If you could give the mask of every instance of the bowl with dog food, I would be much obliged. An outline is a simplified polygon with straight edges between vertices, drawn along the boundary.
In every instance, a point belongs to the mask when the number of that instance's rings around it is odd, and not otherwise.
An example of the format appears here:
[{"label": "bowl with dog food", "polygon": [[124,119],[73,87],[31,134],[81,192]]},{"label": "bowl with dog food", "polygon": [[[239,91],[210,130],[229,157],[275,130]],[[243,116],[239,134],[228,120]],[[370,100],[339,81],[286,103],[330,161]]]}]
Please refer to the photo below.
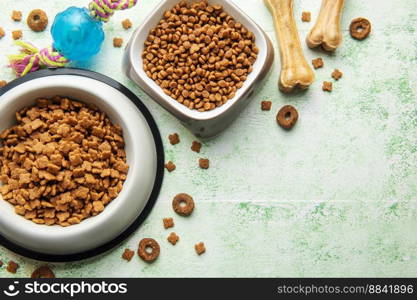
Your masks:
[{"label": "bowl with dog food", "polygon": [[77,260],[97,255],[115,246],[136,229],[147,216],[155,203],[162,182],[164,157],[161,139],[156,125],[150,113],[137,97],[124,86],[105,76],[89,71],[74,69],[41,70],[14,81],[0,89],[0,206],[0,244],[19,254],[44,261],[66,261]]},{"label": "bowl with dog food", "polygon": [[230,0],[195,0],[191,1],[163,0],[135,32],[129,42],[124,54],[123,69],[127,76],[137,84],[153,99],[181,121],[196,136],[202,138],[214,137],[231,124],[250,100],[250,94],[266,75],[272,65],[274,54],[270,40],[263,30],[237,6]]}]

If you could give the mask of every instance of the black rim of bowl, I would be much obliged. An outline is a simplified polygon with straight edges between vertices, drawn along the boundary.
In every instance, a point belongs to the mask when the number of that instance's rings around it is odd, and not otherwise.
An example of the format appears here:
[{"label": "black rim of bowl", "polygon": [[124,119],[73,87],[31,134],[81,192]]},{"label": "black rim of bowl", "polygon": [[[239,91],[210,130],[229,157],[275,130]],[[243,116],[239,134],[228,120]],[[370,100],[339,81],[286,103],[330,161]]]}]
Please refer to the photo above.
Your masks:
[{"label": "black rim of bowl", "polygon": [[65,68],[61,69],[45,69],[34,72],[12,81],[2,88],[0,88],[0,96],[23,83],[39,78],[60,75],[72,75],[86,77],[102,82],[112,87],[122,93],[132,101],[144,116],[152,133],[156,148],[157,160],[157,170],[154,185],[150,196],[144,209],[132,224],[115,238],[96,248],[75,254],[63,255],[57,255],[41,253],[27,249],[7,239],[0,234],[0,245],[22,256],[37,260],[51,262],[67,262],[83,260],[97,256],[106,252],[117,246],[135,232],[144,221],[150,213],[158,197],[162,184],[164,173],[164,151],[161,136],[157,126],[150,112],[138,97],[126,87],[118,82],[104,75],[94,72],[86,70],[73,68]]}]

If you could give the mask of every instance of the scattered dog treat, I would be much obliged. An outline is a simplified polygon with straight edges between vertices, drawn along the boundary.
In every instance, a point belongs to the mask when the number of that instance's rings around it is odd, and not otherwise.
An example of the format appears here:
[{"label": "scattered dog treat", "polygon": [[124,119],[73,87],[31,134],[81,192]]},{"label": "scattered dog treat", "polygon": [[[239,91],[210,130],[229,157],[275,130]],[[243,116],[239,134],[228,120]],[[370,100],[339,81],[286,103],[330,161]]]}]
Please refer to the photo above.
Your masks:
[{"label": "scattered dog treat", "polygon": [[171,232],[167,239],[169,243],[170,242],[173,245],[177,245],[175,244],[179,241],[179,237],[176,233],[172,232],[172,234]]},{"label": "scattered dog treat", "polygon": [[22,31],[20,30],[14,30],[16,31],[12,31],[12,38],[15,40],[21,39],[22,35]]},{"label": "scattered dog treat", "polygon": [[19,268],[19,266],[16,262],[12,261],[9,261],[8,265],[6,269],[9,272],[14,274],[16,273],[18,268]]},{"label": "scattered dog treat", "polygon": [[22,18],[22,12],[20,11],[14,11],[16,10],[12,11],[12,15],[11,16],[12,20],[17,21],[15,22],[20,22]]},{"label": "scattered dog treat", "polygon": [[145,238],[140,241],[138,250],[138,254],[141,259],[147,262],[151,262],[155,261],[158,257],[160,253],[160,247],[159,245],[154,239],[150,238]]},{"label": "scattered dog treat", "polygon": [[262,101],[261,104],[261,109],[264,111],[270,111],[272,106],[272,102],[270,101]]},{"label": "scattered dog treat", "polygon": [[39,32],[44,31],[48,24],[48,19],[47,15],[43,10],[39,9],[36,9],[31,11],[27,18],[27,24],[32,31]]},{"label": "scattered dog treat", "polygon": [[323,59],[319,57],[320,58],[317,58],[312,60],[312,64],[315,69],[322,68],[324,65]]},{"label": "scattered dog treat", "polygon": [[171,161],[169,161],[166,165],[165,163],[165,168],[169,171],[167,172],[172,172],[176,169],[176,165]]},{"label": "scattered dog treat", "polygon": [[214,109],[224,104],[235,96],[236,91],[242,87],[247,77],[251,73],[259,51],[255,44],[255,35],[225,12],[221,5],[210,5],[205,1],[200,1],[189,4],[185,1],[181,1],[170,10],[165,12],[162,19],[155,28],[151,30],[145,42],[145,48],[142,54],[144,72],[163,89],[164,93],[190,109],[194,109],[202,112]]},{"label": "scattered dog treat", "polygon": [[175,145],[179,143],[180,143],[180,139],[178,134],[176,133],[169,135],[169,140],[171,144],[171,145]]},{"label": "scattered dog treat", "polygon": [[127,261],[131,261],[131,260],[133,257],[135,253],[134,251],[126,248],[123,254],[122,253],[122,258]]},{"label": "scattered dog treat", "polygon": [[1,26],[0,29],[0,39],[4,37],[5,36],[5,32],[3,28]]},{"label": "scattered dog treat", "polygon": [[54,273],[48,266],[42,266],[33,271],[32,275],[31,273],[31,278],[55,278],[55,274]]},{"label": "scattered dog treat", "polygon": [[303,11],[302,14],[302,18],[301,18],[303,22],[310,22],[311,20],[311,12],[307,11]]},{"label": "scattered dog treat", "polygon": [[323,85],[322,87],[323,91],[330,92],[332,91],[332,82],[325,81],[324,80]]},{"label": "scattered dog treat", "polygon": [[164,218],[163,221],[164,228],[166,229],[174,227],[174,223],[173,218]]},{"label": "scattered dog treat", "polygon": [[5,86],[6,86],[7,82],[4,80],[0,80],[0,88],[1,88]]},{"label": "scattered dog treat", "polygon": [[117,197],[122,189],[129,168],[126,162],[122,129],[119,125],[113,125],[107,116],[95,107],[61,97],[55,97],[51,99],[38,99],[35,106],[23,108],[16,113],[17,125],[0,132],[0,139],[3,146],[0,150],[0,161],[1,166],[0,179],[3,184],[0,189],[3,199],[14,205],[16,213],[38,224],[67,226],[79,223],[83,220],[101,213],[107,204]]},{"label": "scattered dog treat", "polygon": [[200,168],[204,169],[208,169],[209,167],[209,159],[200,158],[199,160],[199,164]]},{"label": "scattered dog treat", "polygon": [[195,152],[200,153],[200,152],[202,145],[201,143],[197,141],[193,141],[192,143],[191,150]]},{"label": "scattered dog treat", "polygon": [[121,47],[123,44],[123,39],[119,37],[115,37],[113,40],[113,46],[117,48]]},{"label": "scattered dog treat", "polygon": [[284,129],[288,130],[292,129],[298,120],[298,113],[296,109],[292,106],[291,105],[287,105],[283,107],[282,107],[278,113],[277,116],[277,121],[280,126]]},{"label": "scattered dog treat", "polygon": [[342,78],[343,74],[340,70],[336,69],[332,72],[332,77],[336,80],[340,80],[338,79]]},{"label": "scattered dog treat", "polygon": [[195,250],[198,255],[203,255],[201,254],[205,253],[206,249],[205,246],[206,245],[202,242],[199,243],[195,245]]},{"label": "scattered dog treat", "polygon": [[126,28],[126,30],[131,28],[132,26],[132,22],[128,19],[126,19],[122,21],[122,25],[125,30]]},{"label": "scattered dog treat", "polygon": [[187,216],[191,215],[194,209],[195,204],[193,199],[190,195],[183,193],[182,193],[175,196],[172,203],[173,208],[176,213],[182,216]]},{"label": "scattered dog treat", "polygon": [[354,39],[361,40],[365,39],[370,34],[371,30],[371,25],[370,21],[365,18],[357,18],[353,19],[350,25],[350,34]]},{"label": "scattered dog treat", "polygon": [[0,267],[4,266],[3,265],[3,263],[0,259]]}]

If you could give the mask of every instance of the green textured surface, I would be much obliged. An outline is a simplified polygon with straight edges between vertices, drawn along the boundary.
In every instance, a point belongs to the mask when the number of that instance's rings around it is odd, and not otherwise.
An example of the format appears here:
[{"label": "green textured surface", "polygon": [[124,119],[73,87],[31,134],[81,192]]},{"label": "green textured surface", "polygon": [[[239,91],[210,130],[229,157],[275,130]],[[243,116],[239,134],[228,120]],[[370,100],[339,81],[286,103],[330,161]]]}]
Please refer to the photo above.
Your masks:
[{"label": "green textured surface", "polygon": [[[128,16],[137,27],[159,1],[140,0],[137,8],[117,14],[105,28],[107,36],[103,50],[90,65],[82,66],[105,74],[127,85],[140,97],[153,113],[164,139],[167,159],[177,163],[177,170],[166,175],[159,199],[149,218],[134,235],[117,248],[102,256],[81,262],[51,265],[58,276],[135,277],[196,276],[417,276],[417,90],[416,86],[417,48],[417,13],[415,0],[347,0],[343,18],[344,42],[334,55],[306,49],[307,60],[320,56],[324,57],[325,67],[316,71],[317,81],[307,92],[285,96],[277,90],[279,55],[269,76],[255,92],[251,103],[234,124],[219,137],[204,144],[200,155],[189,150],[194,137],[179,122],[156,104],[121,73],[122,49],[112,48],[112,37],[121,36],[127,41],[133,30],[123,31],[120,21]],[[70,5],[86,5],[86,0],[62,1],[4,0],[1,7],[0,22],[8,34],[0,42],[0,66],[8,64],[4,54],[16,52],[9,34],[11,30],[22,27],[24,39],[45,47],[50,41],[50,32],[32,33],[24,22],[14,23],[9,16],[13,9],[23,10],[24,19],[32,8],[43,8],[52,19],[55,14]],[[161,256],[153,265],[147,265],[136,256],[129,264],[120,258],[125,246],[136,250],[139,239],[153,236],[161,244]],[[271,17],[261,0],[234,0],[266,31],[276,44]],[[275,115],[281,106],[288,103],[295,105],[299,110],[300,118],[296,128],[290,132],[285,132],[276,126]],[[171,207],[171,198],[180,191],[193,195],[196,201],[196,212],[189,218],[175,217]],[[351,39],[347,30],[351,19],[361,16],[372,21],[373,31],[369,38],[361,42]],[[320,0],[296,0],[295,11],[302,41],[313,23],[300,23],[301,10],[312,11],[312,22],[317,18]],[[29,276],[32,270],[41,263],[20,257],[0,247],[0,258],[4,263],[13,258],[21,266],[15,276]],[[162,217],[173,216],[176,223],[174,230],[182,238],[175,247],[165,241],[169,232],[162,227]],[[342,70],[345,76],[335,84],[332,94],[321,92],[321,82],[329,79],[334,67]],[[207,253],[198,258],[192,246],[200,240],[206,243]],[[205,171],[198,168],[198,157],[210,157],[211,168]],[[171,147],[166,137],[173,132],[180,133],[181,143]],[[273,100],[272,112],[262,112],[259,105],[261,100]],[[0,79],[12,80],[14,74],[3,66],[0,70]],[[0,270],[0,277],[13,276],[2,266]]]}]

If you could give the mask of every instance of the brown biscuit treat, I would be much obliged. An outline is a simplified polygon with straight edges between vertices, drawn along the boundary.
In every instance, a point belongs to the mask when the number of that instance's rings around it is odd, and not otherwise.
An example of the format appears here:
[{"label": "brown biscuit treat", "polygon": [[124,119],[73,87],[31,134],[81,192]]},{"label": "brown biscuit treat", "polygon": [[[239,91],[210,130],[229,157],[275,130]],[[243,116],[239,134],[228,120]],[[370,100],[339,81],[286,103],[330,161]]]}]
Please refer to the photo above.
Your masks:
[{"label": "brown biscuit treat", "polygon": [[172,232],[172,234],[171,232],[167,239],[169,243],[170,242],[173,245],[177,245],[175,244],[179,241],[179,237],[176,233]]},{"label": "brown biscuit treat", "polygon": [[3,28],[1,26],[0,29],[0,39],[4,37],[5,36],[5,32]]},{"label": "brown biscuit treat", "polygon": [[272,106],[272,102],[270,101],[262,101],[261,104],[261,109],[264,111],[270,111]]},{"label": "brown biscuit treat", "polygon": [[22,35],[22,31],[20,30],[14,30],[16,31],[12,31],[12,38],[15,40],[21,39]]},{"label": "brown biscuit treat", "polygon": [[284,129],[288,130],[293,128],[296,123],[298,119],[298,113],[296,109],[292,106],[291,105],[287,105],[283,107],[282,107],[278,113],[276,118],[279,125]]},{"label": "brown biscuit treat", "polygon": [[195,152],[200,153],[200,152],[202,145],[201,143],[197,141],[193,141],[192,143],[191,150]]},{"label": "brown biscuit treat", "polygon": [[121,47],[123,44],[123,39],[119,37],[115,37],[113,40],[113,46],[117,48]]},{"label": "brown biscuit treat", "polygon": [[206,249],[204,243],[202,242],[199,243],[195,245],[195,250],[198,255],[203,255],[201,254],[205,253]]},{"label": "brown biscuit treat", "polygon": [[45,266],[42,266],[34,270],[32,274],[31,273],[31,278],[55,278],[55,274],[54,273],[49,267]]},{"label": "brown biscuit treat", "polygon": [[138,254],[141,259],[147,262],[151,262],[155,261],[158,257],[160,253],[160,247],[159,245],[154,239],[150,238],[145,238],[140,241],[138,250]]},{"label": "brown biscuit treat", "polygon": [[4,266],[3,265],[3,263],[0,259],[0,267]]},{"label": "brown biscuit treat", "polygon": [[166,165],[165,163],[165,168],[169,171],[167,172],[171,172],[175,170],[176,169],[176,165],[171,161],[169,161]]},{"label": "brown biscuit treat", "polygon": [[39,32],[44,31],[48,24],[48,19],[47,15],[43,10],[39,9],[36,9],[31,11],[27,18],[27,23],[30,29],[31,29],[36,32]]},{"label": "brown biscuit treat", "polygon": [[357,18],[353,19],[350,25],[350,34],[354,39],[361,40],[365,39],[370,34],[371,30],[371,25],[370,21],[364,18]]},{"label": "brown biscuit treat", "polygon": [[0,80],[0,88],[4,87],[7,83],[5,80]]},{"label": "brown biscuit treat", "polygon": [[172,203],[173,208],[176,213],[182,216],[188,216],[192,214],[195,205],[193,199],[190,195],[183,193],[182,193],[175,196]]},{"label": "brown biscuit treat", "polygon": [[12,11],[12,15],[11,16],[12,20],[16,21],[17,22],[21,21],[22,17],[22,12],[20,11],[14,11],[16,10]]},{"label": "brown biscuit treat", "polygon": [[200,168],[204,169],[208,169],[209,167],[209,159],[200,158],[199,160],[199,164]]},{"label": "brown biscuit treat", "polygon": [[312,60],[312,64],[315,69],[322,68],[324,65],[323,59],[319,57],[320,58],[317,58]]},{"label": "brown biscuit treat", "polygon": [[123,254],[122,253],[122,258],[127,261],[131,261],[131,259],[132,259],[134,255],[134,251],[126,248]]},{"label": "brown biscuit treat", "polygon": [[176,133],[169,135],[169,140],[171,144],[171,145],[175,145],[179,143],[180,143],[180,139],[178,134]]},{"label": "brown biscuit treat", "polygon": [[164,228],[166,229],[174,227],[174,223],[173,218],[164,218],[163,221]]},{"label": "brown biscuit treat", "polygon": [[8,265],[6,269],[9,272],[14,274],[16,273],[19,266],[16,262],[12,261],[9,261]]},{"label": "brown biscuit treat", "polygon": [[126,30],[131,28],[132,26],[132,24],[130,20],[128,19],[126,19],[122,21],[122,25],[125,30],[126,28]]},{"label": "brown biscuit treat", "polygon": [[338,79],[342,78],[343,74],[340,70],[336,69],[332,72],[332,77],[336,80],[340,80]]},{"label": "brown biscuit treat", "polygon": [[332,91],[332,82],[325,81],[324,80],[323,85],[322,87],[323,91],[330,92]]},{"label": "brown biscuit treat", "polygon": [[302,14],[302,18],[300,19],[304,22],[310,22],[311,20],[311,12],[307,11],[303,11]]}]

